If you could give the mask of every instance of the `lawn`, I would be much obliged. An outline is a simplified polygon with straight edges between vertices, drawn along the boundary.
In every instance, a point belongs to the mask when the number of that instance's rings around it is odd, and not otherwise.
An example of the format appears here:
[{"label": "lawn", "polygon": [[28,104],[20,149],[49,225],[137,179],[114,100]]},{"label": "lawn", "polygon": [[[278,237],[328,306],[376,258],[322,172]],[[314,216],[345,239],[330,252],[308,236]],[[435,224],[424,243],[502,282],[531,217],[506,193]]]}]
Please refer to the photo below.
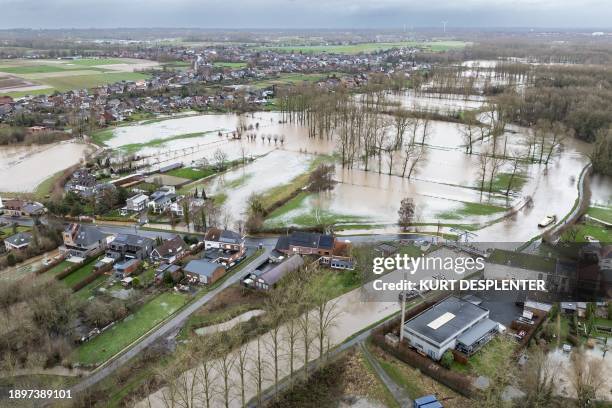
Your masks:
[{"label": "lawn", "polygon": [[55,266],[45,273],[47,275],[56,275],[68,269],[74,265],[74,263],[66,261],[62,261],[62,262]]},{"label": "lawn", "polygon": [[409,396],[414,399],[423,396],[424,394],[419,385],[415,382],[416,377],[407,375],[406,374],[403,367],[401,367],[399,363],[393,362],[393,363],[380,359],[378,359],[379,364],[387,374],[395,383],[399,385],[406,390]]},{"label": "lawn", "polygon": [[[492,191],[495,191],[505,193],[507,189],[510,182],[510,178],[512,178],[512,182],[510,186],[510,191],[520,191],[529,178],[523,174],[516,174],[512,177],[512,176],[511,173],[501,172],[494,178],[492,185]],[[486,188],[488,188],[488,184],[486,184]],[[478,186],[480,185],[478,182]]]},{"label": "lawn", "polygon": [[353,271],[349,270],[323,270],[322,275],[323,286],[328,289],[332,299],[335,298],[360,286],[361,284],[360,273],[356,270]]},{"label": "lawn", "polygon": [[114,136],[114,129],[112,128],[107,128],[94,132],[91,136],[91,138],[94,142],[95,143],[99,145],[104,145],[106,141],[111,140]]},{"label": "lawn", "polygon": [[82,59],[70,60],[65,63],[72,64],[82,66],[91,66],[104,65],[119,64],[130,63],[125,60],[113,58],[85,58],[87,59]]},{"label": "lawn", "polygon": [[80,70],[82,68],[71,68],[59,64],[55,65],[30,65],[7,67],[0,67],[0,72],[2,72],[19,75],[26,74],[48,73],[57,72],[61,72],[73,70],[78,69]]},{"label": "lawn", "polygon": [[1,228],[0,229],[0,237],[8,237],[20,232],[26,232],[31,230],[31,228],[30,227],[18,225],[15,229],[16,232],[14,232],[14,229],[12,225],[8,225]]},{"label": "lawn", "polygon": [[148,75],[140,73],[128,72],[118,72],[116,73],[103,73],[88,75],[83,75],[59,77],[47,78],[38,81],[44,84],[48,85],[59,91],[64,91],[76,89],[90,88],[102,85],[124,81],[132,80],[132,81],[148,79]]},{"label": "lawn", "polygon": [[595,206],[593,207],[589,207],[587,211],[587,214],[602,221],[609,223],[612,223],[612,207],[605,207]]},{"label": "lawn", "polygon": [[195,168],[185,167],[183,168],[175,169],[165,174],[177,177],[193,180],[198,180],[207,177],[216,173],[213,168]]},{"label": "lawn", "polygon": [[[582,224],[577,224],[577,232],[573,242],[577,242],[582,243],[587,242],[586,236],[592,237],[598,240],[602,243],[612,243],[612,229],[603,226],[589,221]],[[564,236],[564,239],[572,240],[567,231]]]},{"label": "lawn", "polygon": [[226,62],[218,61],[213,63],[213,66],[218,67],[224,67],[237,69],[238,68],[243,68],[247,66],[247,63],[243,62]]},{"label": "lawn", "polygon": [[447,211],[443,213],[438,214],[437,217],[441,219],[460,219],[464,217],[475,216],[483,216],[501,213],[506,211],[506,208],[498,206],[488,204],[484,203],[466,202],[461,202],[461,207],[458,209]]},{"label": "lawn", "polygon": [[71,273],[62,280],[67,286],[72,288],[73,286],[81,281],[91,274],[95,265],[95,260],[83,266],[75,271]]},{"label": "lawn", "polygon": [[75,293],[76,296],[82,299],[87,299],[94,295],[94,290],[104,283],[108,278],[106,275],[102,274],[92,282],[87,285]]},{"label": "lawn", "polygon": [[165,292],[150,300],[134,313],[90,341],[82,344],[75,351],[73,355],[73,359],[83,364],[100,364],[107,360],[128,346],[179,309],[186,303],[188,298],[184,295],[172,292]]},{"label": "lawn", "polygon": [[464,365],[454,361],[451,369],[456,371],[493,378],[498,369],[503,366],[502,362],[510,360],[512,355],[516,348],[517,343],[510,339],[499,334],[487,344],[468,359],[468,363]]}]

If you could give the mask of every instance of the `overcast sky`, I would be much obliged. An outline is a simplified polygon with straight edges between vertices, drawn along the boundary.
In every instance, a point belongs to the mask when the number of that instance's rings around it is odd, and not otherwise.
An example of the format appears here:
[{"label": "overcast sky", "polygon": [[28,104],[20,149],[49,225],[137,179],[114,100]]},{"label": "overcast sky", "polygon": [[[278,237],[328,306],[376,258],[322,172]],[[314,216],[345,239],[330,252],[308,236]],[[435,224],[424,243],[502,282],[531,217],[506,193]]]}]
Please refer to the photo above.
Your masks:
[{"label": "overcast sky", "polygon": [[442,20],[448,20],[448,27],[610,27],[612,23],[612,1],[607,0],[359,0],[0,0],[0,28],[52,28],[173,27],[226,28],[398,28],[405,26],[426,27],[438,26]]}]

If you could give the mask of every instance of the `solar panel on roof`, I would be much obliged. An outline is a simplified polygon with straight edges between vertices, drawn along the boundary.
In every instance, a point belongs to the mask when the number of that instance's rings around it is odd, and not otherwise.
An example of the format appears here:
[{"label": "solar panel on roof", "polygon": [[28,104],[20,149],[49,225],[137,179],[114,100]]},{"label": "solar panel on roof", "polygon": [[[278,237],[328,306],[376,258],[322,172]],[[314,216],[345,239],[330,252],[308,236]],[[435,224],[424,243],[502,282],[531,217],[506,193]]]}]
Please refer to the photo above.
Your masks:
[{"label": "solar panel on roof", "polygon": [[448,312],[446,312],[428,324],[426,325],[431,328],[435,330],[439,328],[454,318],[455,318],[455,314]]}]

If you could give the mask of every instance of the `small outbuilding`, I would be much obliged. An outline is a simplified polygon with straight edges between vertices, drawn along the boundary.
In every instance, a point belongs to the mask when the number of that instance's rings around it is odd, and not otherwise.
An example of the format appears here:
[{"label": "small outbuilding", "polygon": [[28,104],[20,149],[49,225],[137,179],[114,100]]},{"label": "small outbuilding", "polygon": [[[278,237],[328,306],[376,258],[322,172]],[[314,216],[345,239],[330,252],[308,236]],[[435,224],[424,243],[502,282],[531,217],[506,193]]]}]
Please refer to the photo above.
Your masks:
[{"label": "small outbuilding", "polygon": [[183,269],[185,275],[191,283],[211,284],[218,280],[225,274],[226,270],[224,266],[220,264],[207,261],[207,260],[200,259],[190,261]]}]

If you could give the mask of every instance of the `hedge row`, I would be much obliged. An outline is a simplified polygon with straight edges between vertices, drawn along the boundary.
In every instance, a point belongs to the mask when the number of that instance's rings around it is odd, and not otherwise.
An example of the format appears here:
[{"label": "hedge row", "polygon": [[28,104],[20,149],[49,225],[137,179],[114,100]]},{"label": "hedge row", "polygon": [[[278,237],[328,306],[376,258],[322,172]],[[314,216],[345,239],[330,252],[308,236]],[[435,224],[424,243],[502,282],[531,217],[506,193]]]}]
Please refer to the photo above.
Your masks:
[{"label": "hedge row", "polygon": [[105,252],[103,251],[99,251],[94,254],[86,259],[83,263],[77,264],[72,265],[71,267],[64,271],[56,275],[56,280],[61,280],[65,278],[72,273],[84,266],[96,260],[98,256]]},{"label": "hedge row", "polygon": [[74,285],[72,288],[73,292],[77,292],[78,291],[92,282],[107,271],[111,270],[113,265],[109,263],[98,269],[93,271],[90,275],[86,277],[82,280]]}]

